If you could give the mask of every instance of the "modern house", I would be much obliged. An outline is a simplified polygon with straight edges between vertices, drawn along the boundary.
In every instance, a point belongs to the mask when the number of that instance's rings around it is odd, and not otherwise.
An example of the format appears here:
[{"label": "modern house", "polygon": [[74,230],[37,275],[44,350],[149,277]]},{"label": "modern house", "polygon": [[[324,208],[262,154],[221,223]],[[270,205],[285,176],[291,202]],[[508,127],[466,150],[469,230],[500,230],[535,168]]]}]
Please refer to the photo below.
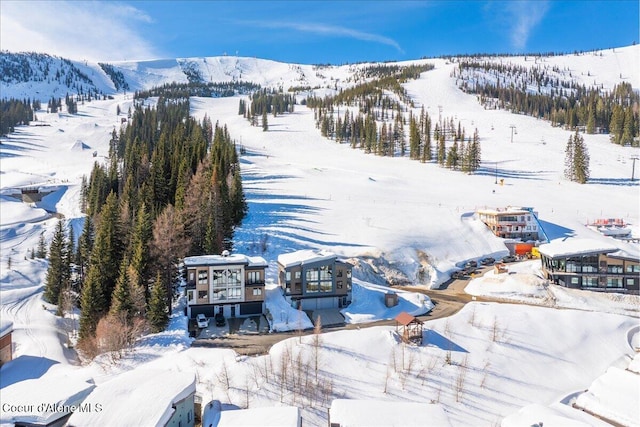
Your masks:
[{"label": "modern house", "polygon": [[265,271],[268,264],[263,257],[251,257],[240,254],[230,254],[225,250],[221,255],[208,255],[188,257],[184,259],[184,266],[186,270],[187,285],[186,289],[187,297],[187,314],[191,319],[201,313],[208,317],[214,317],[216,313],[221,313],[226,317],[239,317],[260,314],[264,313],[265,285]]},{"label": "modern house", "polygon": [[194,399],[196,388],[195,374],[191,373],[165,370],[137,368],[119,375],[112,379],[98,385],[92,393],[84,400],[83,404],[86,410],[74,412],[70,418],[68,425],[73,426],[148,426],[195,427]]},{"label": "modern house", "polygon": [[518,239],[524,241],[539,240],[540,232],[537,220],[537,212],[533,208],[523,207],[514,207],[510,206],[503,209],[478,209],[476,212],[480,220],[485,223],[490,230],[498,237],[509,239]]},{"label": "modern house", "polygon": [[337,255],[328,251],[304,250],[298,251],[278,256],[279,282],[285,297],[292,306],[306,310],[316,310],[346,307],[351,301],[352,275],[352,266],[348,263],[338,259]]},{"label": "modern house", "polygon": [[9,321],[3,320],[0,323],[0,366],[7,362],[12,360],[13,353],[12,342],[13,323]]},{"label": "modern house", "polygon": [[639,293],[640,287],[640,257],[620,251],[617,247],[605,242],[589,239],[558,239],[546,244],[540,245],[539,250],[541,258],[543,272],[548,279],[557,284],[567,287],[597,291]]}]

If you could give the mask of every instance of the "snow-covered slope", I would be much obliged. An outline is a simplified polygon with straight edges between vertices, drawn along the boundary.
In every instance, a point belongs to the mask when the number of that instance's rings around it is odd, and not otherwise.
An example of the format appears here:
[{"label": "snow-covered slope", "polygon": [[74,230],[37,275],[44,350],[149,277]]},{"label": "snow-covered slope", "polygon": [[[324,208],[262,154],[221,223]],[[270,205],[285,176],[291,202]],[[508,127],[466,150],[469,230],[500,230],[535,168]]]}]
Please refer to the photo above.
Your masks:
[{"label": "snow-covered slope", "polygon": [[[429,60],[436,68],[404,85],[419,109],[423,105],[432,117],[455,117],[468,129],[478,128],[481,138],[483,164],[478,174],[468,175],[403,158],[376,157],[323,138],[314,124],[313,112],[298,104],[294,113],[269,118],[269,131],[254,127],[237,114],[239,97],[219,99],[192,99],[192,114],[223,123],[246,153],[240,157],[249,211],[234,240],[237,252],[262,254],[269,262],[269,279],[275,279],[277,255],[293,250],[315,248],[330,249],[359,263],[355,279],[381,284],[385,280],[438,286],[459,261],[504,253],[506,247],[471,214],[476,207],[532,206],[539,212],[541,222],[551,238],[578,236],[609,241],[637,254],[637,247],[609,240],[584,225],[596,217],[623,217],[639,235],[638,181],[631,181],[631,158],[638,150],[612,145],[606,135],[584,135],[592,158],[592,182],[582,186],[562,179],[564,148],[570,133],[539,120],[502,111],[485,111],[473,96],[462,93],[450,75],[456,64],[445,59]],[[510,425],[551,420],[595,422],[568,407],[577,391],[590,390],[591,401],[616,384],[604,373],[638,345],[636,297],[621,310],[610,309],[617,301],[595,301],[586,293],[562,294],[563,310],[514,304],[473,303],[451,318],[427,322],[423,347],[403,347],[390,326],[322,334],[319,380],[334,398],[405,400],[440,403],[452,425],[498,424],[503,418],[515,413]],[[287,340],[272,348],[268,355],[254,358],[237,357],[232,351],[190,347],[185,318],[177,311],[167,332],[141,338],[136,349],[116,362],[104,356],[88,366],[80,366],[73,350],[65,344],[69,320],[55,317],[55,308],[41,300],[47,261],[29,259],[41,233],[49,240],[56,222],[50,212],[64,215],[79,236],[82,216],[78,206],[81,176],[106,154],[111,131],[121,123],[116,110],[127,111],[132,101],[119,93],[113,99],[79,104],[79,115],[37,113],[40,121],[1,140],[0,259],[0,317],[14,322],[14,360],[0,368],[0,396],[4,388],[23,381],[73,373],[102,385],[122,372],[141,367],[196,373],[198,393],[205,398],[254,407],[289,404],[303,407],[303,415],[310,425],[326,425],[326,403],[301,399],[301,394],[277,387],[280,362],[299,354],[310,358],[311,338]],[[171,81],[188,81],[184,69],[198,72],[204,81],[241,79],[269,86],[309,86],[331,91],[354,82],[357,66],[323,67],[289,65],[251,58],[215,58],[116,64],[133,90]],[[595,54],[548,58],[544,61],[564,61],[575,77],[581,72],[614,84],[616,74],[636,78],[638,46]],[[509,288],[529,298],[511,298],[520,301],[544,299],[532,265],[510,278]],[[24,186],[46,188],[53,192],[37,205],[25,205],[8,196]],[[355,319],[381,307],[369,301],[354,301]],[[40,83],[30,87],[3,83],[2,93],[15,89],[21,98]],[[224,368],[233,380],[229,390],[220,385]],[[510,140],[511,125],[517,126],[513,144]],[[544,409],[544,419],[529,419]],[[78,150],[77,140],[91,149]],[[495,178],[504,178],[504,185],[495,185]],[[9,422],[2,413],[0,422]]]}]

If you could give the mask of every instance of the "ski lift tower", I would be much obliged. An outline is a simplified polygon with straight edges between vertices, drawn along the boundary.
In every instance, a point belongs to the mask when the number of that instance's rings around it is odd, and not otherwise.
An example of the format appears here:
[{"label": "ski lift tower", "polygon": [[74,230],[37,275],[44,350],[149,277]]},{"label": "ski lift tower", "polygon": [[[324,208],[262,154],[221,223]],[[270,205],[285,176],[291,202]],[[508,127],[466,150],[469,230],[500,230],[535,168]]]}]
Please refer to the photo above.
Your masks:
[{"label": "ski lift tower", "polygon": [[510,124],[511,132],[511,143],[513,143],[513,138],[514,132],[517,136],[517,131],[516,126],[512,124],[511,126]]}]

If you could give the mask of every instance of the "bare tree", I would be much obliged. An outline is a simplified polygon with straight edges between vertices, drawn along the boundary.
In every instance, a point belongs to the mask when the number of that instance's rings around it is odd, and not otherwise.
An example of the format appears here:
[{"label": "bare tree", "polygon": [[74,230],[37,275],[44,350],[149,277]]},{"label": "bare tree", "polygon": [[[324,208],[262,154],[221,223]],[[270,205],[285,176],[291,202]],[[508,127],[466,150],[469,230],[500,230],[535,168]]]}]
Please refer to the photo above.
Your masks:
[{"label": "bare tree", "polygon": [[314,366],[315,379],[317,383],[318,378],[318,374],[320,365],[320,353],[322,342],[321,334],[322,328],[321,316],[318,316],[314,327],[314,331],[312,343],[312,358]]},{"label": "bare tree", "polygon": [[228,403],[231,403],[230,391],[231,387],[231,378],[225,361],[223,360],[222,366],[220,371],[216,375],[217,382],[222,388],[226,395]]}]

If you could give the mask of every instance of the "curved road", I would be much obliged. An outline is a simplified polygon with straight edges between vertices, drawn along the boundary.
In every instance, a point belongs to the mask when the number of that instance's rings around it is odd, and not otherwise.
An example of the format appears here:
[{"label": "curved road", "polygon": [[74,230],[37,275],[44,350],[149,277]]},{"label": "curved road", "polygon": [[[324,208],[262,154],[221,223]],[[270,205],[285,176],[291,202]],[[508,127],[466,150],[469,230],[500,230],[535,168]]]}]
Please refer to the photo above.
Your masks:
[{"label": "curved road", "polygon": [[[294,337],[313,334],[312,330],[283,332],[265,334],[232,334],[217,338],[195,340],[192,344],[193,347],[228,348],[235,350],[238,354],[247,355],[257,355],[266,354],[273,345],[283,340]],[[475,298],[463,291],[470,279],[465,277],[464,279],[453,279],[442,285],[442,289],[434,290],[418,286],[394,287],[397,289],[421,293],[429,296],[435,306],[433,310],[422,316],[418,316],[419,320],[426,321],[452,316]],[[351,330],[379,326],[396,326],[395,320],[383,320],[362,324],[347,324],[343,326],[322,328],[324,332],[336,330]],[[478,273],[483,274],[493,267],[483,267],[478,269]],[[499,301],[486,298],[476,298],[477,301]]]}]

